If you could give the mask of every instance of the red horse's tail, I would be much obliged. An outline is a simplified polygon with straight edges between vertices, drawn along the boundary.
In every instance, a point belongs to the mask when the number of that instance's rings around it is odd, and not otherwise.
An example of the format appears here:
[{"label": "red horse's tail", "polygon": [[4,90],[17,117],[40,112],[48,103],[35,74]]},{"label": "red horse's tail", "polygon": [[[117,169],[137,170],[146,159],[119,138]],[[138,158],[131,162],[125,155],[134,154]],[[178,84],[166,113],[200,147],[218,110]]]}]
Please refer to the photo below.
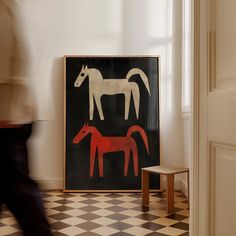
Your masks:
[{"label": "red horse's tail", "polygon": [[139,132],[143,140],[148,153],[149,155],[149,151],[148,140],[147,136],[145,132],[141,127],[137,125],[134,125],[130,127],[127,132],[127,137],[131,137],[132,133],[137,132]]}]

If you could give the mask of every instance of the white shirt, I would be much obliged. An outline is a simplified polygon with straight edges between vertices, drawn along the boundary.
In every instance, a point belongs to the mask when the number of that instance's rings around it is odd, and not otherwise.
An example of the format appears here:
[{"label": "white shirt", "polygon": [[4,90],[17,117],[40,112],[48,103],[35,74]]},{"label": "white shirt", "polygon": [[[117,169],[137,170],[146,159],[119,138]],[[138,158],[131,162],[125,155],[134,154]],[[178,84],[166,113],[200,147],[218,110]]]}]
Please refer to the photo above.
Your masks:
[{"label": "white shirt", "polygon": [[19,124],[30,123],[34,118],[34,109],[32,97],[30,95],[30,89],[29,82],[28,69],[29,63],[27,62],[28,56],[28,52],[24,43],[23,38],[20,34],[20,28],[18,28],[18,24],[15,10],[14,1],[8,0],[1,0],[0,3],[0,123],[5,122],[9,124]]}]

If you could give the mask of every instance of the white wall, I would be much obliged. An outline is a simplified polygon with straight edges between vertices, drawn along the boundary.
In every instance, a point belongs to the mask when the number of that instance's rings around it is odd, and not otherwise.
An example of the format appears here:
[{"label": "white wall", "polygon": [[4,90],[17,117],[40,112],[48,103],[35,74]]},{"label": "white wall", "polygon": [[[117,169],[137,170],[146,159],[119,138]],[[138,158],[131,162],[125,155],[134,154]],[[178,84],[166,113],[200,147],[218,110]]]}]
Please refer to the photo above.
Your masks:
[{"label": "white wall", "polygon": [[26,26],[28,37],[32,50],[33,76],[35,83],[35,91],[40,93],[36,97],[39,108],[39,117],[42,121],[38,122],[35,133],[30,141],[31,159],[31,175],[47,188],[61,188],[63,175],[63,59],[63,55],[119,55],[128,54],[161,55],[161,83],[162,95],[161,100],[162,128],[162,159],[163,163],[179,165],[183,164],[183,143],[181,109],[181,59],[181,11],[181,0],[64,0],[19,0]]},{"label": "white wall", "polygon": [[[184,145],[183,150],[183,162],[182,166],[190,168],[191,166],[190,160],[191,162],[192,148],[192,141],[191,120],[191,113],[189,112],[184,112],[186,113],[182,113],[183,125],[183,141]],[[186,196],[188,195],[187,182],[187,178],[186,174],[182,174],[181,179],[181,184],[180,188],[182,191]]]},{"label": "white wall", "polygon": [[[192,91],[193,62],[193,0],[183,0],[183,10],[182,15],[183,23],[182,21],[183,29],[182,52],[183,53],[182,60],[182,111],[183,133],[183,166],[187,167],[191,170],[192,145],[192,107],[191,109],[192,103],[192,99],[191,95]],[[188,196],[187,181],[186,174],[181,175],[181,190]]]}]

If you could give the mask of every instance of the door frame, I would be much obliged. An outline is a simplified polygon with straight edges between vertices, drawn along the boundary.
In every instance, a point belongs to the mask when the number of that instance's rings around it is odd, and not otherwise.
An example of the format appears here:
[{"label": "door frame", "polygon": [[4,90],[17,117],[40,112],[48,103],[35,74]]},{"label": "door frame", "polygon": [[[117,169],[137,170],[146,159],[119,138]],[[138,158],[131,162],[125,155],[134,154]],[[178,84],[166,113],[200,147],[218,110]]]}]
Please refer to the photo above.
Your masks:
[{"label": "door frame", "polygon": [[214,86],[212,79],[215,64],[214,60],[215,56],[214,40],[212,28],[214,27],[212,20],[213,15],[214,1],[210,0],[193,0],[193,26],[194,30],[193,45],[193,70],[192,93],[192,138],[191,173],[190,204],[191,213],[190,214],[190,236],[209,236],[214,235],[214,203],[213,196],[215,188],[213,178],[214,170],[211,169],[212,163],[212,156],[214,152],[216,142],[208,139],[207,128],[207,120],[208,116],[207,111],[208,97],[207,97]]},{"label": "door frame", "polygon": [[200,0],[193,0],[192,6],[193,20],[193,43],[192,41],[193,49],[193,76],[191,90],[192,102],[191,106],[192,112],[192,118],[191,122],[192,130],[192,150],[190,172],[190,232],[190,236],[199,236],[199,209],[200,205],[199,200],[200,202],[199,191],[199,169],[200,171],[199,164],[200,166],[199,159],[200,157],[199,152],[200,143],[199,145],[200,112],[200,54]]}]

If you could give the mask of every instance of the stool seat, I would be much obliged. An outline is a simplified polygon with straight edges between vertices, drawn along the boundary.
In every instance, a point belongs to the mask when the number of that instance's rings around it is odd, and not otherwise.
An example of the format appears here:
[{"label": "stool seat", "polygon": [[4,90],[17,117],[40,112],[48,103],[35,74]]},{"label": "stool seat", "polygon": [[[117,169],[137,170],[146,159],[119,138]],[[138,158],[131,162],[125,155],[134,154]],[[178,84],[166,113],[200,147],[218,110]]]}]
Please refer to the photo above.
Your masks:
[{"label": "stool seat", "polygon": [[175,174],[187,173],[188,187],[188,199],[189,197],[189,168],[172,166],[168,165],[160,165],[158,166],[154,166],[142,168],[142,205],[149,205],[149,173],[159,174],[162,175],[166,175],[167,177],[167,212],[169,213],[173,213],[174,211],[174,178]]},{"label": "stool seat", "polygon": [[160,165],[158,166],[154,166],[142,168],[142,170],[152,172],[150,173],[164,174],[162,175],[177,174],[184,173],[189,171],[189,169],[184,167],[177,167],[164,165]]}]

